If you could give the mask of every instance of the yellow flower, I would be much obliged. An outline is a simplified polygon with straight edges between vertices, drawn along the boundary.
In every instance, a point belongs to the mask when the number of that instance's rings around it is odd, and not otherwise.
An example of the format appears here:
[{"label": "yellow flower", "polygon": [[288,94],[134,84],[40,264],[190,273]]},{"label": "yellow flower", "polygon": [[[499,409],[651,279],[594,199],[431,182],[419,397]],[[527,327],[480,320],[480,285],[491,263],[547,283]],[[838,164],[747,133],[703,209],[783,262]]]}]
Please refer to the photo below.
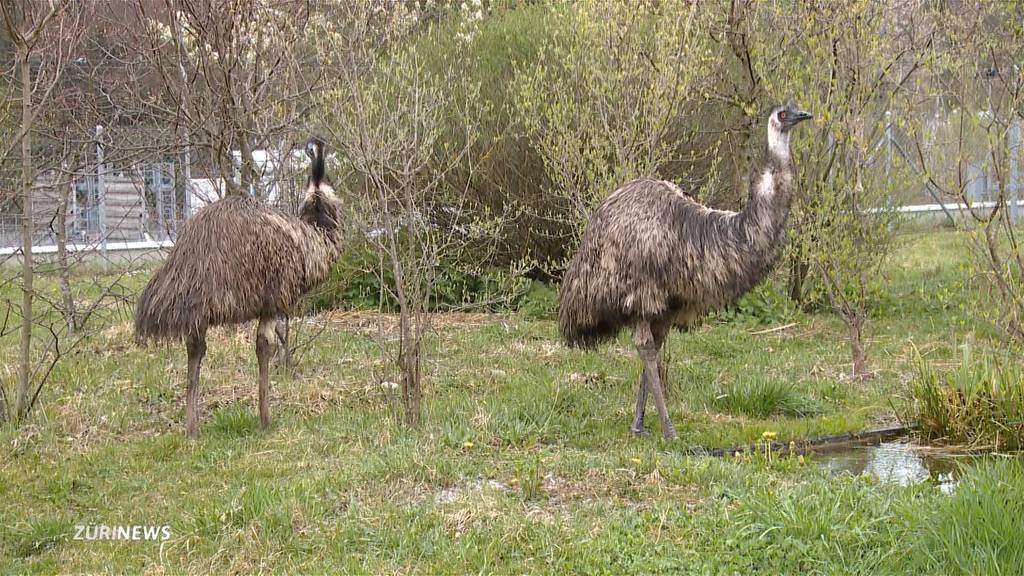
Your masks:
[{"label": "yellow flower", "polygon": [[631,457],[631,462],[635,464],[639,464],[643,461],[640,458],[634,457],[632,459]]},{"label": "yellow flower", "polygon": [[773,431],[764,431],[762,434],[762,439],[766,440],[768,441],[773,440],[777,437],[777,433]]},{"label": "yellow flower", "polygon": [[804,455],[800,455],[799,454],[798,459],[799,464],[804,464],[805,462],[805,460]]},{"label": "yellow flower", "polygon": [[463,443],[463,447],[467,449],[469,449],[473,448],[474,444],[470,441],[467,441]]}]

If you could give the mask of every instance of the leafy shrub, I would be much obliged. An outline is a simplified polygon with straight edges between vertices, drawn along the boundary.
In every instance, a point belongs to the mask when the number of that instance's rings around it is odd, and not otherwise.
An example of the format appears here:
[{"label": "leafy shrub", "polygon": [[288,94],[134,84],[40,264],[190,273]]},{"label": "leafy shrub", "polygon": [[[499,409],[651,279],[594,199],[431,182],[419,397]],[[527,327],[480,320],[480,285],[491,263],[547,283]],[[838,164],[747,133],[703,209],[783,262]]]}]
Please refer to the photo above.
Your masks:
[{"label": "leafy shrub", "polygon": [[796,311],[790,300],[777,290],[771,282],[764,282],[743,296],[733,305],[725,309],[712,313],[710,320],[715,320],[728,322],[743,321],[766,325],[783,323],[791,320]]},{"label": "leafy shrub", "polygon": [[[477,22],[469,35],[457,19],[443,20],[417,40],[413,48],[424,60],[425,68],[432,73],[438,73],[457,61],[467,81],[451,87],[455,92],[473,87],[483,109],[480,117],[478,138],[471,155],[480,160],[470,168],[454,167],[449,178],[454,187],[472,191],[466,210],[475,213],[509,214],[508,222],[501,229],[496,252],[489,255],[490,263],[505,264],[528,256],[542,262],[563,258],[568,229],[548,216],[561,208],[546,190],[550,187],[542,159],[526,136],[513,109],[512,98],[517,69],[535,66],[544,57],[543,48],[560,31],[557,26],[562,21],[552,17],[564,9],[546,3],[518,2],[492,2],[488,16]],[[456,125],[447,130],[443,137],[444,145],[458,149],[464,136],[462,128]],[[459,101],[463,95],[456,93],[455,100]]]},{"label": "leafy shrub", "polygon": [[[874,317],[884,313],[896,313],[903,300],[891,293],[890,286],[885,280],[876,279],[865,284],[864,300],[869,315]],[[802,296],[801,309],[806,312],[813,313],[834,313],[825,285],[818,278],[810,277],[805,282]],[[847,287],[847,293],[843,297],[852,298],[854,289]]]},{"label": "leafy shrub", "polygon": [[[327,280],[311,293],[304,304],[307,312],[337,309],[380,309],[391,312],[397,311],[397,301],[390,289],[381,290],[381,273],[386,287],[394,286],[392,267],[380,263],[378,254],[366,245],[349,250],[335,266]],[[499,267],[470,267],[458,262],[442,262],[437,269],[437,277],[429,307],[433,311],[447,311],[463,308],[479,308],[487,310],[509,309],[524,291],[525,279]]]}]

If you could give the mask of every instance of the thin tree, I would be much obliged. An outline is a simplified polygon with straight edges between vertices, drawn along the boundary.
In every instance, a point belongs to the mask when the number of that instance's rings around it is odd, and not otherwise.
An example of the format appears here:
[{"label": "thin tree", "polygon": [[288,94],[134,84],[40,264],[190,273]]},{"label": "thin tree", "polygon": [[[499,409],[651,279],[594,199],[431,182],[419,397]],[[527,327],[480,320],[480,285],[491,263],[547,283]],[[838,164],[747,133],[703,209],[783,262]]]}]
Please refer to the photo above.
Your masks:
[{"label": "thin tree", "polygon": [[34,365],[32,347],[34,319],[33,308],[35,293],[34,285],[33,233],[34,229],[33,190],[37,173],[33,161],[32,133],[37,122],[49,105],[54,88],[58,86],[82,33],[81,12],[74,9],[70,0],[43,3],[29,1],[0,3],[0,14],[5,32],[14,47],[14,65],[17,71],[15,83],[20,87],[20,124],[14,138],[7,143],[2,158],[6,159],[11,148],[18,144],[20,148],[20,183],[22,262],[21,271],[21,329],[18,376],[14,391],[14,402],[9,415],[17,423],[26,418],[36,397],[32,389]]}]

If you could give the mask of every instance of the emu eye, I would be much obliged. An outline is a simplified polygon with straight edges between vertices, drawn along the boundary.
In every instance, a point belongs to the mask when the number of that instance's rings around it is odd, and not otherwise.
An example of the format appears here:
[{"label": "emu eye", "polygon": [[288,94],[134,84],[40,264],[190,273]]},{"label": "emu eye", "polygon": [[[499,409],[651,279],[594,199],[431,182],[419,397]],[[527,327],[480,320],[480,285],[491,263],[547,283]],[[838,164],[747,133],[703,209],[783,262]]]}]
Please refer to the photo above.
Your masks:
[{"label": "emu eye", "polygon": [[785,121],[787,117],[787,112],[785,111],[780,111],[778,114],[778,119],[781,121]]}]

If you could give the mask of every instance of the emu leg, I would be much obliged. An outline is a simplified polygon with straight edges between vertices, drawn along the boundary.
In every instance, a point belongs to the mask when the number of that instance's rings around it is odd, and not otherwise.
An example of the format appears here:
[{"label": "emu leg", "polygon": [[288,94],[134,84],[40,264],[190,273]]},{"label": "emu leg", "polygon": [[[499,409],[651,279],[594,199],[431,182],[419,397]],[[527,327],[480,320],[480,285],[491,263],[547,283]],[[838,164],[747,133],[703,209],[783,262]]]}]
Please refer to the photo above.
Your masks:
[{"label": "emu leg", "polygon": [[[640,381],[634,420],[630,430],[634,435],[639,436],[647,435],[644,425],[646,401],[650,386],[648,380],[646,364],[644,364]],[[663,389],[666,399],[668,394],[667,385],[667,370],[668,360],[663,353],[659,358],[659,376],[663,386]],[[653,329],[651,335],[659,351],[663,346],[667,334],[667,329]]]},{"label": "emu leg", "polygon": [[634,420],[630,428],[630,432],[635,436],[643,436],[647,434],[644,427],[645,411],[648,391],[647,374],[646,367],[643,367],[641,376],[636,404]]},{"label": "emu leg", "polygon": [[261,318],[257,329],[256,348],[259,371],[259,388],[258,397],[260,424],[261,430],[268,430],[270,423],[269,395],[270,391],[269,372],[269,361],[274,354],[278,339],[276,328],[276,320],[272,318]]},{"label": "emu leg", "polygon": [[206,351],[205,332],[187,339],[186,346],[188,359],[186,405],[186,436],[195,440],[198,436],[198,389],[201,364]]},{"label": "emu leg", "polygon": [[659,363],[660,348],[664,341],[663,331],[652,332],[651,322],[643,321],[636,326],[634,333],[634,342],[644,366],[644,372],[646,376],[646,386],[653,397],[658,414],[663,435],[667,439],[674,439],[678,437],[669,417],[660,376]]},{"label": "emu leg", "polygon": [[286,370],[290,372],[292,368],[292,364],[291,351],[289,343],[290,324],[288,315],[281,315],[275,324],[275,332],[278,342],[281,347],[281,354],[278,359],[279,365],[283,364]]}]

